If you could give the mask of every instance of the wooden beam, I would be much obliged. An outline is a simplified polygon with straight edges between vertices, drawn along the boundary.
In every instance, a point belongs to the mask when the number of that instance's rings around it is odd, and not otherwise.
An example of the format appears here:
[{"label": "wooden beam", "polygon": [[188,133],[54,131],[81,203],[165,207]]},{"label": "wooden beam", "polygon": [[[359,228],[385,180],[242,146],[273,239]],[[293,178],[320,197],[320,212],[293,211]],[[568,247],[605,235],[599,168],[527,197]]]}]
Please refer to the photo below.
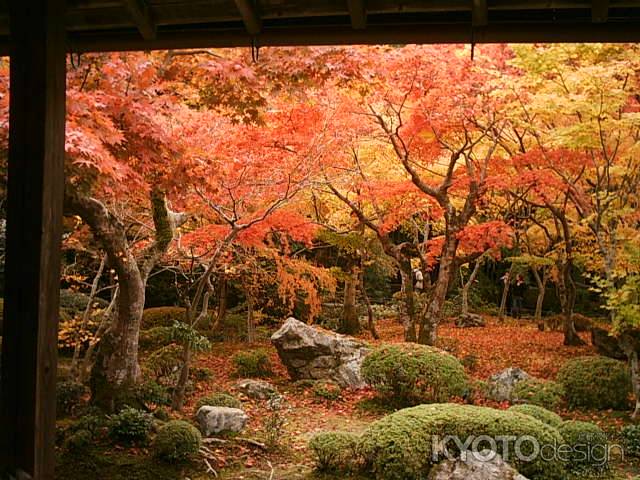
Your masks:
[{"label": "wooden beam", "polygon": [[244,25],[247,32],[250,35],[254,36],[259,34],[262,29],[262,21],[252,0],[235,0],[235,3],[239,11]]},{"label": "wooden beam", "polygon": [[475,27],[483,27],[488,25],[488,7],[487,0],[472,0],[472,25]]},{"label": "wooden beam", "polygon": [[348,0],[348,8],[350,16],[352,28],[357,30],[366,28],[367,16],[366,9],[365,0]]},{"label": "wooden beam", "polygon": [[145,0],[124,0],[125,6],[130,16],[133,20],[141,36],[146,40],[153,40],[156,36],[156,27],[151,14],[149,6]]},{"label": "wooden beam", "polygon": [[[265,28],[260,35],[260,46],[271,46],[375,44],[424,44],[447,43],[459,44],[478,43],[530,43],[535,42],[582,43],[599,43],[604,42],[617,43],[640,42],[640,22],[593,24],[589,23],[573,24],[526,23],[508,24],[492,23],[485,27],[476,28],[472,34],[468,24],[446,24],[378,26],[370,26],[363,30],[355,30],[350,27],[323,26],[319,27],[310,26],[300,27]],[[137,33],[119,33],[69,34],[69,51],[84,53],[94,52],[239,47],[251,46],[251,39],[244,29],[233,29],[215,30],[209,26],[170,32],[159,32],[157,38],[151,41],[142,41]],[[0,53],[6,50],[7,44],[0,43]]]},{"label": "wooden beam", "polygon": [[53,480],[54,460],[57,351],[57,332],[60,274],[60,256],[64,175],[65,109],[65,0],[10,1],[11,30],[9,155],[8,160],[8,187],[4,317],[0,409],[0,472],[9,472],[9,478],[43,480]]},{"label": "wooden beam", "polygon": [[592,0],[592,21],[595,23],[603,23],[608,21],[609,5],[609,0]]}]

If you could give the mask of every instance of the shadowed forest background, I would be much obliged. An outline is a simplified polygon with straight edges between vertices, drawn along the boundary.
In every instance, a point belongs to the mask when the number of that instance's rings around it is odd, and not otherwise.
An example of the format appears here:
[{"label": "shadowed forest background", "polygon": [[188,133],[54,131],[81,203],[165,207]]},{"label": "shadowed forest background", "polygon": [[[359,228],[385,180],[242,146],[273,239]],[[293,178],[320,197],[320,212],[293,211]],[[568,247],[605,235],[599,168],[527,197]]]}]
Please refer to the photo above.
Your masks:
[{"label": "shadowed forest background", "polygon": [[[500,467],[504,479],[517,470],[529,479],[632,478],[640,471],[640,428],[635,421],[640,408],[640,45],[537,45],[264,48],[255,62],[247,50],[231,49],[76,55],[68,63],[67,92],[65,216],[60,298],[58,409],[58,478],[187,478],[340,478],[411,479],[476,478],[447,476],[430,435],[528,435],[542,442],[618,450],[603,462],[581,457],[508,461]],[[9,64],[0,62],[0,140],[4,177],[8,145]],[[4,217],[6,179],[2,178],[0,213]]]}]

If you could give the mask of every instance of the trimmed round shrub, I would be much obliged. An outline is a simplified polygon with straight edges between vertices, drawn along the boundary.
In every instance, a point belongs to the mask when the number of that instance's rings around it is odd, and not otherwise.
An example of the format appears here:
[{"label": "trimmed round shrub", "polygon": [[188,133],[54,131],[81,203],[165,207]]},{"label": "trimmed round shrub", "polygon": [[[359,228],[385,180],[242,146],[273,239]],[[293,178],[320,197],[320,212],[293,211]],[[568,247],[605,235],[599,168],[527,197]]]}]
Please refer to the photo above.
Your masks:
[{"label": "trimmed round shrub", "polygon": [[423,403],[447,401],[454,397],[463,397],[469,392],[469,383],[463,367],[459,361],[451,355],[434,347],[414,344],[405,345],[387,345],[375,349],[365,357],[361,369],[364,380],[377,390],[380,395],[395,403],[402,405],[413,405]]},{"label": "trimmed round shrub", "polygon": [[600,409],[617,409],[622,410],[627,408],[629,404],[629,398],[632,388],[629,368],[625,363],[605,357],[597,356],[588,356],[570,360],[563,365],[558,374],[558,380],[563,386],[566,393],[566,397],[571,407],[578,407]]},{"label": "trimmed round shrub", "polygon": [[548,381],[533,378],[518,382],[514,387],[512,395],[515,402],[536,405],[548,409],[555,409],[563,402],[564,394],[564,389],[558,382]]},{"label": "trimmed round shrub", "polygon": [[169,306],[164,307],[156,307],[145,309],[142,318],[142,329],[147,330],[158,327],[172,327],[175,321],[184,322],[186,318],[186,309],[181,307]]},{"label": "trimmed round shrub", "polygon": [[333,472],[348,472],[357,470],[358,464],[357,446],[359,437],[355,434],[348,432],[322,432],[313,436],[309,442],[309,447],[313,455],[316,469],[320,471]]},{"label": "trimmed round shrub", "polygon": [[84,397],[87,392],[87,388],[82,383],[71,381],[64,381],[66,382],[61,382],[56,385],[56,395],[57,413],[59,414],[66,415],[72,413],[74,409],[82,403]]},{"label": "trimmed round shrub", "polygon": [[[357,449],[364,460],[364,469],[380,480],[425,480],[440,451],[440,443],[446,436],[456,436],[462,443],[473,437],[488,436],[496,440],[496,450],[523,475],[532,480],[558,480],[566,478],[564,464],[556,459],[544,459],[535,455],[529,462],[515,455],[516,438],[533,437],[539,445],[560,445],[563,440],[557,430],[532,417],[518,413],[468,405],[448,404],[431,404],[400,410],[371,424],[361,436]],[[531,456],[535,451],[534,442],[523,440],[519,446],[522,456]],[[454,455],[458,453],[454,443],[448,441],[447,446],[450,453]],[[514,439],[506,441],[508,454],[505,456],[505,443],[497,437],[509,437]],[[485,442],[475,446],[480,451],[487,447]],[[433,452],[434,446],[439,451]]]},{"label": "trimmed round shrub", "polygon": [[640,457],[640,425],[634,425],[636,424],[626,426],[622,429],[621,434],[622,441],[625,449],[625,454],[636,457]]},{"label": "trimmed round shrub", "polygon": [[232,356],[232,361],[235,367],[235,375],[238,377],[265,377],[273,375],[270,359],[267,351],[263,349],[257,349],[251,351],[239,352]]},{"label": "trimmed round shrub", "polygon": [[155,457],[170,462],[180,462],[188,460],[191,456],[197,454],[202,444],[202,438],[200,433],[196,427],[187,422],[178,420],[174,420],[167,423],[160,428],[153,442],[153,452]]},{"label": "trimmed round shrub", "polygon": [[536,405],[522,404],[520,405],[515,405],[509,408],[508,411],[515,412],[531,416],[552,427],[557,428],[563,423],[563,419],[557,414],[542,407]]},{"label": "trimmed round shrub", "polygon": [[195,411],[199,410],[203,406],[224,407],[235,408],[242,409],[242,403],[237,399],[231,395],[226,393],[215,393],[213,394],[207,395],[200,398],[197,402]]},{"label": "trimmed round shrub", "polygon": [[153,427],[153,416],[145,412],[130,407],[126,407],[117,414],[112,416],[110,420],[110,425],[109,432],[113,439],[127,443],[142,443],[146,442]]},{"label": "trimmed round shrub", "polygon": [[558,452],[562,459],[568,461],[571,469],[579,473],[586,470],[599,470],[607,468],[608,441],[605,433],[596,425],[592,423],[579,421],[568,421],[562,423],[558,429],[564,440],[564,448]]}]

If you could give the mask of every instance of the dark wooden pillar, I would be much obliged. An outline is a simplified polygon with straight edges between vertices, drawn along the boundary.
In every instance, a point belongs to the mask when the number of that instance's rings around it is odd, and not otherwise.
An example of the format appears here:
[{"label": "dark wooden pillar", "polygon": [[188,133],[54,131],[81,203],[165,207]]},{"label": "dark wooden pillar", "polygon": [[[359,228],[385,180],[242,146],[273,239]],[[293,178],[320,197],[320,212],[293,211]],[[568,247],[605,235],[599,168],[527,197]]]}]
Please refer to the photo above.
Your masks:
[{"label": "dark wooden pillar", "polygon": [[10,127],[7,213],[6,274],[0,408],[0,467],[6,478],[48,480],[53,479],[55,423],[55,394],[62,210],[64,179],[65,66],[64,0],[11,0],[10,5],[11,56],[10,65]]}]

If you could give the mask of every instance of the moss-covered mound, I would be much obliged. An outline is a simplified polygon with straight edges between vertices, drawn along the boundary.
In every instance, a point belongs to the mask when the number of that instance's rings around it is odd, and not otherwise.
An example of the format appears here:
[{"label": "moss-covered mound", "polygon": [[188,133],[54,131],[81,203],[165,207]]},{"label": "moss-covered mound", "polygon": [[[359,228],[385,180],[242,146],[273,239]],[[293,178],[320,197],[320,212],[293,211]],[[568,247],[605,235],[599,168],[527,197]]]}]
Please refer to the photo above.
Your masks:
[{"label": "moss-covered mound", "polygon": [[231,395],[227,393],[213,393],[199,398],[196,404],[195,411],[199,410],[203,406],[222,407],[235,408],[242,409],[242,403],[238,399]]},{"label": "moss-covered mound", "polygon": [[565,445],[572,448],[565,448],[566,455],[566,459],[569,463],[572,470],[582,473],[584,470],[591,471],[603,470],[607,468],[608,462],[608,440],[606,434],[596,425],[592,423],[579,421],[568,421],[560,424],[559,431],[565,441]]},{"label": "moss-covered mound", "polygon": [[198,453],[202,443],[202,438],[200,433],[196,427],[184,421],[175,420],[167,423],[160,428],[153,444],[153,452],[155,457],[169,462],[182,462],[187,460],[192,456]]},{"label": "moss-covered mound", "polygon": [[359,467],[357,448],[359,437],[353,433],[347,432],[321,432],[312,437],[309,443],[309,447],[313,454],[316,467],[319,471],[338,472],[348,472],[357,470]]},{"label": "moss-covered mound", "polygon": [[557,414],[540,406],[534,405],[522,404],[510,407],[508,411],[515,412],[531,416],[552,427],[557,428],[563,423],[563,419]]},{"label": "moss-covered mound", "polygon": [[565,392],[561,384],[556,382],[543,380],[535,378],[530,378],[517,383],[513,390],[513,399],[518,402],[535,405],[548,409],[553,409],[558,407],[563,401]]},{"label": "moss-covered mound", "polygon": [[469,383],[462,364],[453,356],[437,348],[414,344],[404,345],[386,345],[375,349],[365,357],[361,370],[364,379],[384,397],[395,403],[403,405],[413,405],[424,403],[449,401],[454,397],[462,397],[469,392]]},{"label": "moss-covered mound", "polygon": [[561,368],[558,374],[558,381],[563,385],[568,403],[573,407],[580,407],[600,409],[626,409],[629,404],[629,396],[631,392],[631,383],[629,367],[623,362],[600,356],[589,356],[576,358],[568,361]]},{"label": "moss-covered mound", "polygon": [[[525,457],[530,456],[536,451],[532,437],[538,445],[560,445],[563,440],[557,430],[530,416],[515,412],[503,411],[482,407],[452,404],[430,404],[401,410],[373,423],[362,435],[358,447],[359,452],[363,459],[365,469],[379,480],[422,480],[427,478],[428,473],[438,456],[434,449],[445,436],[457,436],[463,443],[472,437],[488,436],[496,440],[497,451],[522,474],[532,480],[564,479],[564,463],[550,458],[546,461],[539,456],[534,456],[528,461],[520,460],[515,454],[516,439],[526,436],[527,440],[520,442],[519,450]],[[455,453],[456,446],[448,441],[449,452]],[[479,450],[490,446],[485,443],[480,443]],[[504,442],[498,438],[510,437]],[[505,453],[504,443],[508,448]]]}]

